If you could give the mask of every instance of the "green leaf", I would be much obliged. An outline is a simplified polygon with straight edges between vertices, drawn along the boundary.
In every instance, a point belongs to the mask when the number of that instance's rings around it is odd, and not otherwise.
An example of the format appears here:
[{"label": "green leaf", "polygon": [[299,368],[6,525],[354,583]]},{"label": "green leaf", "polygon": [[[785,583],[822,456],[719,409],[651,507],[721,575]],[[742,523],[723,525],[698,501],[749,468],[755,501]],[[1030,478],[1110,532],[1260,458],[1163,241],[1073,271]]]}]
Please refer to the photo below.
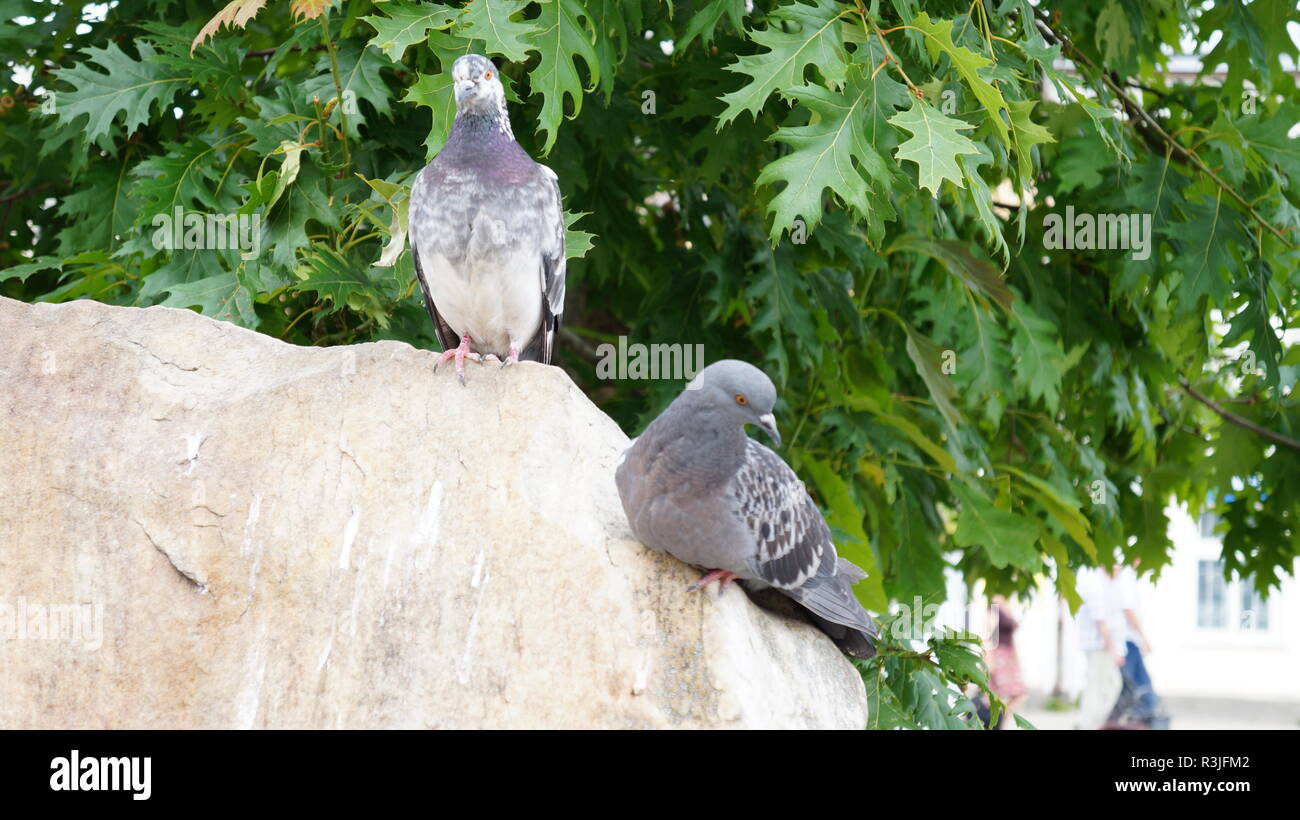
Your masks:
[{"label": "green leaf", "polygon": [[1077,612],[1083,601],[1076,591],[1076,577],[1074,571],[1069,567],[1068,551],[1062,542],[1049,533],[1043,532],[1040,536],[1044,549],[1054,561],[1056,566],[1056,586],[1057,590],[1068,605],[1072,614]]},{"label": "green leaf", "polygon": [[889,189],[890,169],[871,142],[874,124],[873,105],[881,105],[881,92],[892,98],[886,105],[905,100],[904,88],[896,83],[871,81],[858,66],[850,70],[844,90],[837,93],[812,84],[791,89],[787,93],[814,113],[814,121],[806,126],[780,128],[771,138],[789,144],[794,150],[764,167],[755,184],[759,186],[779,181],[786,183],[767,208],[776,215],[769,235],[774,242],[802,215],[810,230],[821,221],[823,192],[828,188],[870,223],[867,231],[878,241],[883,235],[885,219],[893,219],[894,213],[888,197],[878,194]]},{"label": "green leaf", "polygon": [[207,316],[251,328],[257,325],[258,320],[253,307],[251,294],[235,273],[221,273],[195,282],[171,286],[168,290],[170,295],[160,304],[164,306],[186,308],[198,307],[201,313]]},{"label": "green leaf", "polygon": [[743,32],[743,20],[746,9],[746,0],[709,0],[703,7],[693,15],[682,38],[676,44],[676,50],[685,50],[697,36],[706,44],[712,43],[718,23],[725,14],[732,28],[737,32]]},{"label": "green leaf", "polygon": [[403,101],[430,108],[432,115],[432,126],[425,142],[426,156],[430,158],[440,150],[451,130],[456,112],[451,68],[456,58],[473,52],[475,45],[474,41],[466,41],[442,32],[433,32],[428,35],[428,47],[436,55],[442,70],[437,74],[421,74],[415,83],[407,88]]},{"label": "green leaf", "polygon": [[838,553],[864,570],[868,576],[853,587],[856,597],[867,609],[879,612],[888,609],[888,599],[883,588],[882,575],[863,525],[861,512],[853,497],[849,484],[842,480],[826,462],[809,456],[802,461],[803,466],[811,476],[830,512],[827,520],[830,525],[848,534],[854,541],[839,544]]},{"label": "green leaf", "polygon": [[[135,61],[111,41],[104,49],[88,45],[82,52],[86,59],[70,68],[55,70],[54,77],[75,87],[72,91],[57,92],[55,114],[60,124],[70,126],[83,115],[87,118],[85,130],[87,140],[98,144],[106,150],[112,150],[111,142],[106,139],[111,125],[120,118],[129,137],[149,120],[154,108],[162,112],[177,92],[189,85],[189,78],[173,74],[166,66],[155,60],[157,53],[147,40],[136,40],[136,48],[141,58]],[[103,72],[92,70],[91,64],[103,68]]]},{"label": "green leaf", "polygon": [[1013,141],[1017,159],[1017,168],[1022,184],[1028,184],[1034,177],[1034,168],[1032,158],[1032,148],[1036,145],[1053,143],[1056,141],[1048,128],[1034,122],[1031,118],[1032,112],[1037,103],[1034,99],[1008,102]]},{"label": "green leaf", "polygon": [[1003,118],[1003,111],[1010,117],[1010,112],[1003,96],[992,84],[981,77],[979,71],[993,65],[990,60],[971,50],[955,44],[952,39],[952,30],[955,23],[951,20],[931,21],[927,13],[921,11],[911,23],[927,35],[926,46],[932,58],[941,52],[949,57],[954,69],[982,106],[987,120],[1006,145],[1009,137],[1008,127]]},{"label": "green leaf", "polygon": [[895,156],[900,161],[908,160],[918,164],[919,186],[930,190],[937,197],[942,181],[947,180],[959,188],[964,187],[964,174],[956,160],[959,155],[978,154],[979,150],[974,143],[958,132],[974,128],[966,122],[945,116],[923,101],[914,98],[909,109],[892,117],[888,122],[912,133],[911,137],[896,149]]},{"label": "green leaf", "polygon": [[1111,0],[1096,19],[1095,37],[1096,47],[1103,53],[1105,62],[1110,64],[1123,63],[1132,50],[1134,44],[1127,12],[1123,6],[1115,0]]},{"label": "green leaf", "polygon": [[554,0],[543,4],[531,42],[542,55],[538,65],[529,75],[531,95],[542,95],[542,104],[538,119],[539,127],[546,135],[541,154],[548,154],[555,143],[559,126],[565,116],[565,97],[572,98],[573,111],[570,117],[576,117],[581,112],[584,89],[578,73],[575,59],[582,58],[591,79],[591,87],[595,88],[600,83],[600,66],[590,33],[591,20],[586,10],[577,0]]},{"label": "green leaf", "polygon": [[314,292],[331,302],[334,312],[346,307],[383,321],[385,313],[374,284],[365,273],[365,268],[354,260],[329,248],[317,248],[304,257],[303,264],[296,269],[295,273],[301,281],[295,288],[300,291]]},{"label": "green leaf", "polygon": [[805,85],[805,73],[808,66],[814,65],[832,86],[841,86],[845,82],[848,66],[839,18],[845,11],[833,0],[815,0],[812,4],[796,2],[778,7],[773,13],[766,27],[749,32],[749,40],[769,50],[761,54],[741,56],[726,70],[750,76],[750,80],[738,90],[725,94],[719,99],[727,105],[716,122],[718,131],[745,110],[756,117],[772,93]]},{"label": "green leaf", "polygon": [[970,195],[977,219],[990,244],[1001,256],[1006,265],[1010,260],[1010,250],[1003,235],[1002,222],[993,209],[994,202],[991,189],[980,173],[980,167],[993,163],[988,147],[977,142],[978,154],[974,156],[957,156],[956,161],[962,172],[962,176]]},{"label": "green leaf", "polygon": [[1014,321],[1012,344],[1015,356],[1013,382],[1035,400],[1042,399],[1053,414],[1058,410],[1060,398],[1059,386],[1068,363],[1062,349],[1056,325],[1038,315],[1026,302],[1016,302],[1012,310]]},{"label": "green leaf", "polygon": [[533,21],[515,19],[530,4],[529,0],[473,0],[467,6],[461,19],[460,36],[484,41],[486,53],[503,55],[512,62],[525,62],[529,51],[539,49],[531,40],[539,30]]},{"label": "green leaf", "polygon": [[935,657],[946,677],[958,684],[974,683],[984,688],[988,688],[988,674],[981,656],[959,641],[934,639],[928,641],[935,651]]},{"label": "green leaf", "polygon": [[159,213],[172,214],[175,207],[220,211],[224,209],[217,197],[215,189],[221,177],[220,157],[217,153],[218,146],[208,140],[194,139],[180,145],[171,144],[166,154],[149,157],[134,168],[132,173],[141,179],[137,180],[131,191],[132,196],[144,202],[141,211],[142,222]]},{"label": "green leaf", "polygon": [[955,482],[949,486],[960,502],[961,506],[954,538],[957,544],[964,547],[983,547],[994,566],[1001,568],[1011,566],[1026,570],[1036,570],[1040,562],[1034,547],[1039,531],[1033,520],[996,508],[982,495]]},{"label": "green leaf", "polygon": [[964,284],[972,290],[983,294],[1009,310],[1014,297],[996,268],[985,260],[975,257],[967,243],[954,240],[933,240],[913,235],[904,235],[886,253],[892,253],[898,250],[905,250],[924,254],[938,261]]},{"label": "green leaf", "polygon": [[936,407],[950,427],[954,436],[964,422],[960,413],[954,405],[955,389],[948,375],[943,372],[942,363],[944,351],[910,325],[905,325],[907,338],[906,349],[908,354],[928,389]]},{"label": "green leaf", "polygon": [[571,227],[577,220],[590,215],[589,211],[575,213],[565,210],[564,215],[566,229],[565,240],[566,258],[570,259],[584,257],[593,246],[595,235],[582,230],[576,230]]},{"label": "green leaf", "polygon": [[360,136],[360,125],[367,121],[358,103],[362,100],[369,102],[380,116],[391,118],[390,92],[380,74],[381,69],[389,67],[388,59],[375,50],[364,48],[354,42],[344,44],[337,52],[336,57],[339,69],[338,86],[331,68],[332,64],[328,55],[323,55],[316,64],[316,75],[303,84],[302,91],[306,100],[320,99],[322,107],[339,98],[339,86],[343,92],[341,104],[336,103],[331,113],[331,120],[340,123],[346,118],[347,134],[354,139]]},{"label": "green leaf", "polygon": [[412,2],[408,0],[391,0],[375,4],[376,8],[386,16],[374,15],[361,17],[377,31],[367,45],[380,49],[393,61],[400,62],[408,47],[424,42],[430,30],[445,28],[459,16],[459,10],[438,3]]},{"label": "green leaf", "polygon": [[1164,233],[1182,241],[1184,249],[1177,264],[1183,273],[1177,291],[1176,315],[1184,315],[1198,309],[1202,298],[1208,296],[1212,306],[1224,306],[1232,289],[1224,275],[1237,269],[1229,248],[1230,241],[1240,245],[1248,240],[1240,229],[1240,220],[1229,206],[1225,208],[1217,197],[1213,205],[1188,205],[1189,219],[1164,228]]},{"label": "green leaf", "polygon": [[331,207],[323,190],[323,180],[318,172],[310,165],[304,165],[297,179],[268,211],[263,220],[266,235],[263,245],[273,247],[272,261],[278,266],[288,269],[295,267],[298,250],[309,246],[308,228],[312,221],[329,228],[337,228],[339,224],[337,216]]},{"label": "green leaf", "polygon": [[127,163],[98,162],[84,175],[75,191],[64,197],[57,211],[59,215],[67,218],[68,225],[58,234],[59,254],[69,256],[91,249],[117,249],[132,233],[140,205],[131,196],[132,182]]}]

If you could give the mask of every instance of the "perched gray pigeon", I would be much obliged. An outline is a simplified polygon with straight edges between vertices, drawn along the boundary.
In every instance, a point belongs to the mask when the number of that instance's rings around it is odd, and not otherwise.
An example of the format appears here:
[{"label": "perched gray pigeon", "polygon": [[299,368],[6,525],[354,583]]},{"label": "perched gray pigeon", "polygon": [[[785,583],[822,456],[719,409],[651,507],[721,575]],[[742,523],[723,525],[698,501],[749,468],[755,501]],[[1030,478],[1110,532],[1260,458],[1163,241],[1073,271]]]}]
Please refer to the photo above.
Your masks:
[{"label": "perched gray pigeon", "polygon": [[437,156],[419,174],[410,194],[409,233],[417,276],[443,350],[437,364],[454,359],[457,376],[464,384],[464,361],[504,360],[503,366],[523,359],[550,363],[565,296],[565,230],[557,176],[548,168],[533,161],[513,138],[501,81],[491,60],[470,53],[456,60],[452,67],[457,112],[449,138]]},{"label": "perched gray pigeon", "polygon": [[829,528],[797,475],[777,454],[745,435],[744,424],[756,424],[780,443],[773,413],[777,390],[760,369],[738,360],[722,360],[707,366],[625,452],[616,471],[616,484],[633,533],[647,546],[709,571],[688,589],[697,590],[718,579],[721,594],[731,580],[739,580],[751,589],[775,588],[808,609],[814,621],[844,652],[861,659],[875,655],[876,626],[852,593],[851,585],[866,577],[861,569],[837,555]]}]

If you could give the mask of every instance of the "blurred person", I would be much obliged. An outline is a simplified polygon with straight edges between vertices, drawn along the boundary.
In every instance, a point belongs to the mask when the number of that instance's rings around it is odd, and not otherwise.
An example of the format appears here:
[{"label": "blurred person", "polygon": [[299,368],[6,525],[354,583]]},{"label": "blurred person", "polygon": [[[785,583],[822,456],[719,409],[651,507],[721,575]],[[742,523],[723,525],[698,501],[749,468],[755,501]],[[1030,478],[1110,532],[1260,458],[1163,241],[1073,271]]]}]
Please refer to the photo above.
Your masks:
[{"label": "blurred person", "polygon": [[1117,586],[1114,579],[1114,567],[1084,569],[1078,574],[1076,589],[1082,601],[1077,617],[1081,646],[1087,657],[1087,675],[1076,728],[1092,730],[1103,728],[1122,690],[1122,668],[1125,662],[1122,644],[1125,633],[1125,620]]},{"label": "blurred person", "polygon": [[1107,722],[1124,727],[1135,725],[1139,728],[1167,728],[1167,719],[1162,715],[1149,673],[1143,659],[1153,651],[1141,624],[1140,609],[1139,581],[1136,570],[1141,559],[1134,559],[1132,565],[1122,568],[1115,577],[1120,605],[1125,618],[1124,643],[1125,663],[1122,669],[1122,686],[1120,696]]},{"label": "blurred person", "polygon": [[1005,598],[998,594],[993,600],[990,615],[992,630],[990,641],[991,650],[988,657],[990,676],[989,687],[1003,701],[1005,708],[1000,717],[998,728],[1008,728],[1014,725],[1014,716],[1027,697],[1027,689],[1023,681],[1019,662],[1014,643],[1014,634],[1019,624]]}]

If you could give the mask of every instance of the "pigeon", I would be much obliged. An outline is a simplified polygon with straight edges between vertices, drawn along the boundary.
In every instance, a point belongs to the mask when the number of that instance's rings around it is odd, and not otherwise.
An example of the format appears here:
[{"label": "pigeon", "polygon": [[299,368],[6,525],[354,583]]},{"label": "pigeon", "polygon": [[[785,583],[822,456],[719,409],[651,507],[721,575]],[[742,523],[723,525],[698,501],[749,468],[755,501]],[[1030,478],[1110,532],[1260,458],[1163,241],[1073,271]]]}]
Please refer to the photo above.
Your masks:
[{"label": "pigeon", "polygon": [[777,395],[773,383],[760,369],[739,360],[722,360],[707,366],[625,451],[616,470],[616,485],[633,533],[646,546],[708,571],[687,590],[696,591],[718,580],[720,596],[734,579],[753,591],[774,588],[807,609],[814,623],[850,656],[866,659],[874,656],[877,631],[873,620],[857,601],[850,587],[867,576],[863,570],[837,555],[828,525],[796,474],[776,453],[746,435],[744,424],[755,424],[780,443],[773,410]]},{"label": "pigeon", "polygon": [[419,174],[410,193],[409,232],[416,274],[443,351],[433,368],[453,358],[458,379],[464,384],[464,361],[500,361],[503,367],[525,359],[550,364],[565,299],[565,230],[558,179],[552,170],[534,161],[514,139],[505,102],[504,90],[495,65],[482,55],[468,54],[457,59],[451,68],[457,111],[449,137],[437,156]]}]

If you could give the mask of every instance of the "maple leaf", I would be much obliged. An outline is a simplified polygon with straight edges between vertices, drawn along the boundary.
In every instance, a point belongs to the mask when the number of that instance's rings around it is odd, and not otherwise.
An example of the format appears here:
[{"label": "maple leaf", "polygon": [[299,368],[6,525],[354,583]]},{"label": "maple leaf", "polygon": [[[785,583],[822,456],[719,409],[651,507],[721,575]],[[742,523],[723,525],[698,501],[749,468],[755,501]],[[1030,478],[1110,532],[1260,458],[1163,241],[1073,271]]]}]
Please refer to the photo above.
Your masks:
[{"label": "maple leaf", "polygon": [[474,52],[475,42],[462,40],[445,32],[435,31],[428,34],[427,45],[445,69],[437,73],[423,74],[407,90],[402,101],[429,108],[432,113],[432,125],[425,141],[426,155],[430,158],[440,150],[450,132],[456,113],[456,105],[450,68],[458,57]]},{"label": "maple leaf", "polygon": [[[790,89],[789,94],[813,112],[815,121],[805,126],[780,128],[771,138],[791,146],[794,150],[764,167],[756,182],[759,186],[783,180],[785,186],[769,204],[768,211],[776,214],[769,234],[774,242],[801,215],[810,228],[815,227],[821,220],[823,191],[828,188],[872,224],[868,234],[883,235],[882,212],[892,219],[893,213],[888,197],[872,197],[880,191],[889,189],[890,169],[869,138],[873,114],[872,105],[880,103],[880,91],[889,84],[878,85],[867,77],[861,68],[855,67],[850,73],[844,90],[838,93],[813,84]],[[892,93],[892,101],[902,102],[907,96],[901,85],[893,83],[900,91]]]},{"label": "maple leaf", "polygon": [[529,0],[473,0],[464,11],[460,33],[463,37],[483,40],[486,52],[502,55],[512,62],[523,62],[528,59],[527,52],[537,49],[537,45],[529,40],[538,31],[534,21],[512,19],[529,5]]},{"label": "maple leaf", "polygon": [[[87,115],[86,136],[88,141],[98,142],[107,135],[110,126],[121,114],[128,136],[149,120],[154,106],[161,112],[176,93],[190,83],[190,78],[173,74],[168,68],[155,60],[158,54],[149,42],[140,39],[136,44],[141,60],[133,60],[112,41],[104,48],[89,46],[82,51],[88,59],[67,69],[54,71],[57,78],[74,86],[74,91],[59,92],[56,116],[61,123],[70,125],[83,115]],[[91,64],[101,67],[106,73],[91,70]],[[100,143],[107,150],[112,146]]]},{"label": "maple leaf", "polygon": [[314,292],[331,302],[333,312],[345,307],[377,317],[384,315],[384,311],[363,265],[331,248],[317,247],[305,256],[302,264],[294,271],[300,280],[296,290]]},{"label": "maple leaf", "polygon": [[460,14],[458,9],[435,3],[413,3],[408,0],[394,0],[376,6],[387,16],[372,15],[361,18],[373,27],[377,33],[369,41],[368,45],[380,49],[393,61],[401,61],[406,50],[411,46],[425,41],[430,30],[442,29],[450,25]]},{"label": "maple leaf", "polygon": [[1208,296],[1214,306],[1224,306],[1232,289],[1223,272],[1233,273],[1237,268],[1229,247],[1230,241],[1240,246],[1249,242],[1240,225],[1240,218],[1232,208],[1224,207],[1217,197],[1213,205],[1197,204],[1187,206],[1188,219],[1165,228],[1162,232],[1169,236],[1182,240],[1183,246],[1177,264],[1182,271],[1182,278],[1177,287],[1178,300],[1174,315],[1180,316],[1197,310],[1202,296]]},{"label": "maple leaf", "polygon": [[245,28],[248,22],[265,6],[266,0],[232,0],[206,23],[195,37],[190,46],[191,53],[208,38],[214,35],[223,25],[232,28]]},{"label": "maple leaf", "polygon": [[190,283],[175,285],[169,288],[169,296],[161,302],[162,306],[186,308],[198,307],[204,315],[238,324],[245,327],[256,327],[258,319],[253,307],[252,297],[247,286],[234,271],[218,274]]},{"label": "maple leaf", "polygon": [[955,44],[952,39],[953,20],[931,21],[927,13],[921,11],[911,23],[926,34],[926,46],[933,59],[940,53],[948,55],[954,68],[982,106],[989,122],[1005,144],[1009,138],[1008,127],[1000,112],[1006,111],[1010,114],[1007,104],[1000,91],[980,76],[979,70],[993,64],[990,60],[969,49]]},{"label": "maple leaf", "polygon": [[999,568],[1011,565],[1024,569],[1036,569],[1041,562],[1034,548],[1039,528],[1033,520],[998,508],[981,495],[960,484],[954,483],[949,486],[962,504],[953,541],[964,547],[982,547],[987,553],[991,562]]},{"label": "maple leaf", "polygon": [[[833,86],[843,86],[848,69],[842,32],[837,22],[843,11],[834,0],[816,0],[816,5],[797,3],[778,7],[766,28],[749,32],[751,41],[770,49],[763,54],[742,56],[726,70],[747,75],[753,78],[744,86],[719,98],[728,105],[718,118],[717,131],[743,111],[749,111],[755,118],[772,92],[804,85],[804,75],[808,65],[814,65]],[[784,24],[789,24],[797,30],[785,31]]]},{"label": "maple leaf", "polygon": [[326,13],[333,5],[332,0],[291,0],[290,8],[293,15],[300,20],[310,20],[315,19]]},{"label": "maple leaf", "polygon": [[887,120],[892,124],[911,132],[913,136],[898,146],[894,155],[899,161],[908,160],[917,163],[920,187],[928,188],[936,197],[945,178],[959,188],[964,187],[963,172],[955,159],[960,155],[980,153],[977,145],[958,131],[974,128],[969,123],[945,116],[922,100],[913,98],[911,108]]},{"label": "maple leaf", "polygon": [[591,77],[591,89],[599,84],[600,70],[597,54],[582,20],[590,21],[587,11],[577,0],[557,0],[544,4],[537,20],[538,28],[532,39],[534,46],[541,54],[539,65],[529,74],[531,94],[541,94],[543,102],[538,118],[539,128],[546,133],[542,153],[547,154],[554,145],[560,123],[565,118],[564,101],[566,96],[573,99],[573,112],[568,118],[576,117],[580,113],[584,89],[574,60],[582,58]]},{"label": "maple leaf", "polygon": [[[349,42],[340,47],[335,57],[339,72],[338,81],[343,93],[343,106],[335,104],[330,112],[333,119],[339,119],[339,107],[343,108],[346,116],[348,135],[355,138],[359,136],[359,125],[367,121],[358,104],[362,99],[368,101],[381,116],[391,118],[390,92],[380,74],[380,70],[391,67],[386,58],[374,50]],[[338,94],[330,58],[323,55],[316,64],[317,74],[302,85],[302,91],[308,101],[319,97],[322,107],[337,99]]]},{"label": "maple leaf", "polygon": [[1033,164],[1031,151],[1034,145],[1052,143],[1056,141],[1050,131],[1042,125],[1033,122],[1030,115],[1037,102],[1031,100],[1009,101],[1012,139],[1017,159],[1017,168],[1022,185],[1026,184],[1033,178]]},{"label": "maple leaf", "polygon": [[1016,358],[1013,374],[1014,383],[1023,389],[1030,398],[1042,399],[1054,414],[1059,406],[1059,390],[1061,378],[1068,364],[1060,342],[1056,326],[1033,310],[1026,302],[1014,302],[1011,312],[1015,322],[1012,340]]}]

